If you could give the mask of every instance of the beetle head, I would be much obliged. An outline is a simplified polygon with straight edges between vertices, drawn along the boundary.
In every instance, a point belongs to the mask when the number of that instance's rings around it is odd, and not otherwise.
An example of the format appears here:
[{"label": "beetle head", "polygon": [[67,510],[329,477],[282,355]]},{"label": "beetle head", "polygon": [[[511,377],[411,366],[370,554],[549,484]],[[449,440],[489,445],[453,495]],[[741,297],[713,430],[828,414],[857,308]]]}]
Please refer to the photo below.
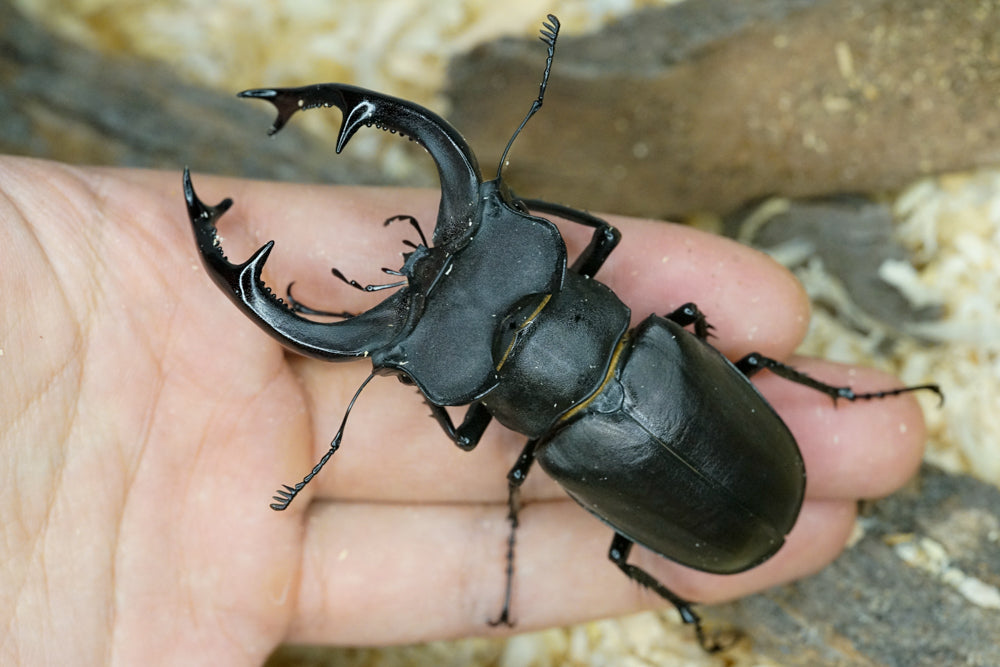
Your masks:
[{"label": "beetle head", "polygon": [[[530,216],[525,206],[510,193],[501,179],[502,165],[515,138],[542,103],[551,66],[559,23],[551,14],[541,36],[549,50],[539,94],[505,149],[495,180],[484,183],[475,156],[459,132],[438,115],[417,104],[350,85],[331,83],[294,88],[246,90],[239,96],[269,101],[278,111],[269,133],[277,133],[298,110],[335,106],[343,113],[336,148],[338,154],[361,127],[372,126],[405,136],[423,146],[433,158],[441,181],[441,199],[431,247],[424,242],[407,255],[400,273],[406,285],[366,313],[337,322],[317,322],[301,317],[264,285],[260,276],[273,242],[269,242],[240,265],[228,261],[219,244],[215,227],[217,219],[232,205],[230,199],[210,207],[198,199],[185,169],[184,194],[202,260],[210,275],[236,305],[281,343],[304,355],[326,359],[339,359],[372,356],[375,366],[405,373],[420,365],[421,350],[439,344],[442,330],[453,333],[452,349],[482,349],[456,386],[438,387],[422,384],[420,389],[439,405],[467,402],[489,390],[496,380],[489,351],[498,316],[527,295],[549,293],[559,287],[565,268],[565,246],[552,223]],[[432,368],[421,374],[425,379],[446,376],[449,370]],[[512,277],[508,257],[519,257],[516,280]],[[456,255],[467,248],[460,261]],[[429,300],[432,291],[440,296]]]}]

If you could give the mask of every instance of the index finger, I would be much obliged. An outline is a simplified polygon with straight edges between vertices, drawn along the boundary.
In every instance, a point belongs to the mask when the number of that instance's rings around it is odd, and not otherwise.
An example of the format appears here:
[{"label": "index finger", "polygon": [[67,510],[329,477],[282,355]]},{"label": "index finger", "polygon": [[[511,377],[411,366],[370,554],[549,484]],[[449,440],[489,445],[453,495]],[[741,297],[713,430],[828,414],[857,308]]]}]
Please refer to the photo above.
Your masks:
[{"label": "index finger", "polygon": [[[682,226],[609,216],[622,232],[623,242],[597,274],[631,307],[634,321],[653,313],[664,314],[691,300],[707,311],[718,335],[710,341],[732,357],[757,349],[777,358],[788,356],[801,339],[808,317],[808,305],[798,284],[792,276],[766,256],[728,240]],[[525,441],[523,436],[493,425],[486,432],[474,456],[461,456],[427,413],[427,408],[413,391],[383,380],[371,383],[354,406],[345,442],[364,443],[340,448],[334,465],[312,482],[317,498],[462,501],[488,500],[502,502],[506,495],[505,474]],[[316,461],[327,449],[353,390],[364,380],[368,364],[335,365],[302,360],[295,363],[301,381],[318,408],[312,412],[314,438],[312,458]],[[434,218],[435,192],[337,189],[333,194],[353,200],[353,210],[335,212],[374,221],[351,229],[372,239],[389,236],[377,221],[390,214],[409,210],[423,220]],[[296,297],[317,307],[335,310],[345,307],[339,297],[358,292],[330,279],[326,269],[312,268],[325,274],[320,282],[296,282]],[[590,229],[562,222],[571,259],[589,241]],[[525,490],[529,497],[558,497],[562,493],[542,476],[534,475]],[[320,207],[326,220],[344,203],[335,197]],[[304,225],[319,235],[323,228],[312,219]],[[386,253],[375,239],[368,254]],[[441,470],[450,470],[448,484],[441,484]],[[297,276],[313,272],[300,264]],[[326,238],[334,234],[327,225]],[[378,469],[377,479],[368,473]]]},{"label": "index finger", "polygon": [[[385,294],[365,295],[334,280],[329,273],[333,266],[362,283],[378,281],[381,266],[392,268],[401,263],[402,241],[411,232],[405,224],[386,228],[382,222],[401,213],[417,218],[428,238],[432,234],[440,194],[437,190],[346,186],[316,186],[197,177],[199,194],[209,203],[230,195],[236,203],[220,224],[229,256],[242,259],[269,240],[277,241],[266,266],[273,288],[279,293],[294,279],[297,297],[321,309],[359,311],[382,300]],[[714,326],[712,344],[733,358],[754,350],[779,359],[787,357],[803,339],[809,320],[809,301],[795,277],[767,255],[730,240],[689,227],[664,222],[608,215],[604,217],[622,232],[622,240],[601,269],[597,279],[611,287],[633,311],[634,320],[652,313],[664,314],[687,302],[695,302]],[[552,217],[565,238],[570,262],[587,245],[591,229]]]}]

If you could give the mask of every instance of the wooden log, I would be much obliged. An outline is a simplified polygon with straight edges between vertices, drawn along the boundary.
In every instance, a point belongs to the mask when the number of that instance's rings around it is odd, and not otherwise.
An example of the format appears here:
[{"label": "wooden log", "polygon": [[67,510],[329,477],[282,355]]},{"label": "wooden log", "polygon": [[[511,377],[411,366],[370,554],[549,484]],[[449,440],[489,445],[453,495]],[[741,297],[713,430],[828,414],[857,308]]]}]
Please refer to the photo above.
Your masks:
[{"label": "wooden log", "polygon": [[[944,3],[936,0],[698,0],[638,12],[593,35],[561,37],[544,108],[519,137],[506,172],[509,183],[520,195],[566,202],[582,208],[668,218],[697,210],[725,212],[745,201],[768,195],[803,196],[845,191],[872,192],[901,187],[922,175],[995,163],[1000,151],[1000,114],[996,92],[1000,69],[1000,13],[971,0]],[[503,147],[536,92],[545,54],[536,40],[501,40],[476,49],[452,62],[448,94],[453,106],[450,117],[475,147],[486,174],[494,169]]]},{"label": "wooden log", "polygon": [[925,464],[918,479],[891,497],[866,505],[858,524],[864,534],[838,560],[811,578],[726,605],[705,609],[706,618],[733,624],[753,639],[753,649],[785,666],[834,667],[860,666],[941,667],[947,665],[1000,666],[1000,489],[965,475],[951,475]]},{"label": "wooden log", "polygon": [[283,130],[279,140],[269,140],[265,133],[274,117],[271,107],[237,99],[234,95],[209,90],[187,83],[161,64],[87,50],[56,37],[22,15],[6,0],[0,0],[0,131],[0,152],[38,157],[79,164],[164,168],[179,171],[186,164],[193,170],[244,177],[315,182],[394,184],[377,160],[354,154],[351,159],[338,160],[334,153],[335,134],[317,138],[296,124]]}]

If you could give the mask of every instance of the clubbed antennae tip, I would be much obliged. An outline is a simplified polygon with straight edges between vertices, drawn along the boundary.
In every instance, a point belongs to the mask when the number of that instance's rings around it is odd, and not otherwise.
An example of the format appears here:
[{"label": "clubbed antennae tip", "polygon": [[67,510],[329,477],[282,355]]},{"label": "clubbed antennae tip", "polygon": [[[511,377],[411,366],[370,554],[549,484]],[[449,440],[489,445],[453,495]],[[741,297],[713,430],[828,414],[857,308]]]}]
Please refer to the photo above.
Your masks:
[{"label": "clubbed antennae tip", "polygon": [[547,14],[548,23],[543,23],[543,27],[540,31],[540,40],[547,44],[549,46],[554,48],[555,43],[560,26],[559,20],[553,14]]},{"label": "clubbed antennae tip", "polygon": [[332,456],[339,448],[350,412],[362,391],[376,375],[372,371],[356,391],[347,408],[343,417],[339,428],[328,450],[319,461],[303,479],[293,487],[286,484],[281,487],[272,498],[275,502],[270,504],[270,508],[276,511],[284,511],[298,494],[320,471]]},{"label": "clubbed antennae tip", "polygon": [[547,15],[548,22],[543,23],[543,27],[540,31],[540,40],[547,45],[548,49],[545,68],[543,74],[538,96],[533,102],[527,114],[511,137],[502,154],[497,171],[496,178],[499,179],[507,159],[508,154],[515,140],[530,118],[541,108],[546,90],[554,56],[556,42],[560,26],[559,21],[553,14]]},{"label": "clubbed antennae tip", "polygon": [[273,498],[277,502],[269,504],[271,509],[277,511],[282,511],[286,509],[297,494],[303,485],[300,485],[298,489],[287,485],[283,485],[283,488],[278,490]]}]

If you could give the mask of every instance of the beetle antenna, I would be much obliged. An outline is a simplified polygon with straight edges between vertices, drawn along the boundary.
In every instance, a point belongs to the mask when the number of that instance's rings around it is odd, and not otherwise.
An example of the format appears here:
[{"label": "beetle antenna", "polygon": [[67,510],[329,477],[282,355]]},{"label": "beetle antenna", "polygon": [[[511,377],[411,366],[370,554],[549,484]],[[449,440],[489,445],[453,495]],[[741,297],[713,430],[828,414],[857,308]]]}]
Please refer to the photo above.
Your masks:
[{"label": "beetle antenna", "polygon": [[329,449],[307,475],[293,487],[285,485],[277,491],[273,498],[276,502],[270,504],[270,508],[276,511],[281,511],[285,510],[302,489],[315,477],[340,446],[347,419],[359,395],[376,374],[372,371],[355,393],[348,406],[338,430],[332,441]]},{"label": "beetle antenna", "polygon": [[497,170],[496,179],[500,179],[502,170],[512,145],[517,137],[528,121],[541,107],[546,89],[555,51],[555,46],[560,26],[559,20],[553,14],[547,14],[548,23],[543,23],[543,27],[540,32],[540,40],[547,45],[548,49],[545,68],[540,86],[538,97],[533,101],[527,114],[509,140],[502,154]]}]

